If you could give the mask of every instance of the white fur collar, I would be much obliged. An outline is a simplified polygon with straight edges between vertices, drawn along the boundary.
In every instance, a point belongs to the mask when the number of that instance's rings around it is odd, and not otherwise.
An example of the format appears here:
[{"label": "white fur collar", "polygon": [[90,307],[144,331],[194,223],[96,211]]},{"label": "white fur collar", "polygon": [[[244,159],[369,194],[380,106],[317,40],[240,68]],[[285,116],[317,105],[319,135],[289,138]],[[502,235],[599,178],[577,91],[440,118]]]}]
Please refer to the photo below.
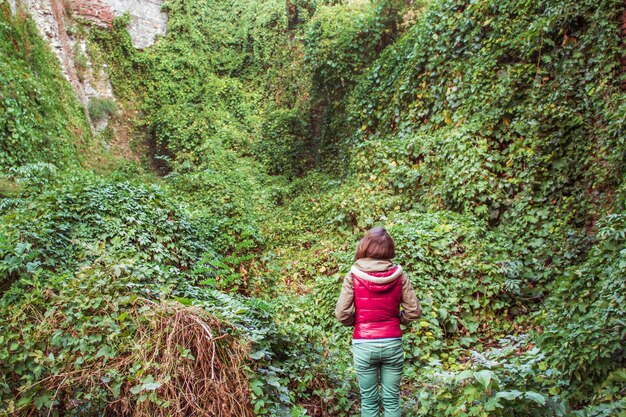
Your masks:
[{"label": "white fur collar", "polygon": [[[391,282],[395,279],[402,274],[402,267],[398,265],[396,270],[390,276],[382,277],[378,277],[368,274],[368,272],[358,269],[354,264],[351,268],[351,273],[360,278],[377,284],[385,284]],[[371,272],[382,272],[380,271],[368,271]]]}]

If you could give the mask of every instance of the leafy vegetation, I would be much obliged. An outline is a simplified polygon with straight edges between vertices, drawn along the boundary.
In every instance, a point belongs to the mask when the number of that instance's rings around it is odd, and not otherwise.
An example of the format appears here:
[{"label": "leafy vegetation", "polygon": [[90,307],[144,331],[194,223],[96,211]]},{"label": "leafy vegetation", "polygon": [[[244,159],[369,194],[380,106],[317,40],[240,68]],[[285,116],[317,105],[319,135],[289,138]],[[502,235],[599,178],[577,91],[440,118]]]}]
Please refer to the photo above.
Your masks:
[{"label": "leafy vegetation", "polygon": [[79,159],[80,151],[85,149],[91,142],[89,127],[83,110],[72,93],[70,85],[63,79],[58,61],[40,37],[34,24],[21,10],[12,16],[8,3],[4,1],[0,6],[0,133],[2,139],[0,146],[0,169],[5,170],[34,162],[52,162],[60,166],[75,165]]},{"label": "leafy vegetation", "polygon": [[[624,3],[617,0],[437,1],[189,1],[171,0],[163,4],[169,15],[167,35],[142,52],[133,48],[126,30],[129,15],[115,20],[112,30],[89,29],[87,52],[93,62],[106,63],[119,106],[139,110],[128,129],[147,139],[156,176],[130,161],[116,161],[97,173],[82,168],[79,149],[92,147],[89,126],[52,56],[27,16],[0,5],[2,74],[0,126],[0,349],[0,410],[15,415],[103,415],[349,416],[358,414],[358,393],[349,350],[350,330],[334,320],[333,311],[342,279],[352,262],[356,242],[368,228],[384,224],[396,241],[398,257],[422,301],[424,316],[405,328],[404,416],[621,416],[626,413],[625,302],[626,251],[625,104],[620,60],[626,53],[619,37]],[[88,106],[92,118],[114,109],[103,101]]]},{"label": "leafy vegetation", "polygon": [[88,106],[88,110],[90,117],[93,121],[98,121],[104,118],[113,115],[117,111],[117,107],[112,100],[108,99],[93,98],[89,101]]}]

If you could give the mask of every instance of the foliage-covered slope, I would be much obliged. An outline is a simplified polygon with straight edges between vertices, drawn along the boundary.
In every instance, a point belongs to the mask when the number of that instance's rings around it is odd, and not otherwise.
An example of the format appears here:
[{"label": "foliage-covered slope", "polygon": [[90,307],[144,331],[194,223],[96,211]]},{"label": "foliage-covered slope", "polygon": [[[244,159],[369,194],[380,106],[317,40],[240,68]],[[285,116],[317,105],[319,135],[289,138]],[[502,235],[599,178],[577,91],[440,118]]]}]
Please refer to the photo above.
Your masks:
[{"label": "foliage-covered slope", "polygon": [[[421,19],[401,40],[385,51],[360,80],[350,98],[350,113],[361,155],[354,168],[363,178],[402,193],[405,210],[450,210],[479,217],[499,245],[491,245],[487,252],[502,251],[504,286],[513,304],[540,311],[537,323],[549,329],[540,341],[548,356],[545,363],[562,372],[564,388],[551,381],[551,390],[586,404],[592,394],[595,400],[610,399],[624,382],[611,371],[624,368],[623,323],[624,274],[623,232],[624,126],[626,116],[619,61],[624,52],[619,35],[623,4],[619,2],[470,2],[446,1],[433,3]],[[550,307],[544,314],[542,307],[527,304],[546,299]]]},{"label": "foliage-covered slope", "polygon": [[[625,110],[619,59],[624,53],[619,34],[623,7],[622,2],[481,2],[435,1],[407,32],[373,61],[353,85],[334,99],[338,106],[347,100],[349,127],[335,144],[351,152],[351,178],[339,190],[326,193],[319,203],[327,217],[309,219],[317,228],[332,227],[363,230],[381,221],[396,233],[403,263],[412,266],[415,286],[433,308],[429,318],[413,330],[421,337],[407,352],[422,352],[424,363],[434,358],[426,373],[416,366],[414,377],[427,385],[417,385],[415,393],[422,400],[418,415],[485,414],[565,414],[567,407],[606,402],[590,408],[591,413],[616,413],[625,406],[619,392],[623,389],[624,345],[623,307],[624,285],[623,189],[625,153],[624,130]],[[541,349],[531,348],[535,342],[527,338],[513,343],[514,348],[492,351],[489,363],[458,350],[459,343],[482,352],[504,334],[529,333],[541,342]],[[323,283],[315,297],[326,297],[325,308],[318,319],[332,314],[333,282]],[[480,230],[482,250],[465,235],[464,222]],[[430,230],[449,235],[438,245]],[[457,212],[454,224],[448,220],[448,211]],[[326,73],[329,86],[337,74]],[[517,359],[509,353],[527,351]],[[312,63],[322,67],[333,60]],[[525,373],[509,373],[527,367]]]},{"label": "foliage-covered slope", "polygon": [[4,170],[24,164],[36,162],[53,162],[59,166],[76,164],[79,154],[89,146],[91,141],[91,132],[83,110],[74,95],[70,86],[62,77],[59,64],[47,45],[40,37],[33,22],[21,11],[12,16],[8,2],[1,2],[0,7],[0,134],[2,138],[0,145],[0,169]]},{"label": "foliage-covered slope", "polygon": [[526,280],[547,283],[552,271],[571,261],[584,246],[594,221],[611,205],[611,192],[623,178],[624,142],[623,138],[624,104],[619,71],[620,39],[617,35],[621,10],[620,2],[575,2],[538,2],[521,4],[503,2],[491,3],[436,2],[406,36],[386,51],[365,75],[352,96],[351,116],[360,132],[356,137],[368,158],[381,153],[374,161],[382,162],[377,169],[390,173],[381,181],[401,193],[416,207],[441,208],[478,215],[489,222],[491,227],[511,236],[526,259]]}]

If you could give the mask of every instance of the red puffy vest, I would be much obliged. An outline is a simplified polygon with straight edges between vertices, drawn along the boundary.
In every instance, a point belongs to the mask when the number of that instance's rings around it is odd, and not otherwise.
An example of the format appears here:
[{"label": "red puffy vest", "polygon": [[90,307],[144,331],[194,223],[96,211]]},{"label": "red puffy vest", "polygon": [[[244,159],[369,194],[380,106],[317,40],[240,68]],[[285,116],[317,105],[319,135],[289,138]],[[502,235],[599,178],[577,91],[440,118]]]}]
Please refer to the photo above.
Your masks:
[{"label": "red puffy vest", "polygon": [[[381,284],[375,283],[359,277],[352,273],[354,292],[354,301],[356,313],[353,339],[373,339],[402,337],[400,326],[400,306],[402,299],[402,274],[389,283]],[[377,277],[383,277],[392,275],[398,267],[394,267],[387,271],[377,272],[369,272],[366,274]]]}]

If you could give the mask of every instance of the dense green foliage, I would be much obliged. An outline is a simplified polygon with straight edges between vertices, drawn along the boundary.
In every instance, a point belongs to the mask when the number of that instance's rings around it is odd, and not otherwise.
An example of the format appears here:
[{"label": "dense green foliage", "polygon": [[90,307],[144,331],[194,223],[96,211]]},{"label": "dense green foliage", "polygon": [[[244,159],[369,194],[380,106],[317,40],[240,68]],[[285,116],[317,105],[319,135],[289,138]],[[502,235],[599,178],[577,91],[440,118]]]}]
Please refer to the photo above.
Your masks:
[{"label": "dense green foliage", "polygon": [[0,6],[0,133],[2,139],[0,146],[0,169],[4,170],[24,164],[38,162],[53,162],[59,166],[76,164],[79,152],[89,145],[91,133],[83,110],[74,96],[71,88],[61,75],[58,61],[38,34],[36,27],[29,17],[20,12],[12,16],[8,3],[4,1]]},{"label": "dense green foliage", "polygon": [[289,177],[303,174],[311,165],[309,149],[311,144],[308,139],[308,133],[307,124],[302,118],[297,111],[292,109],[288,110],[281,109],[269,113],[263,125],[262,136],[263,140],[256,144],[257,157],[266,163],[269,174],[283,174]]},{"label": "dense green foliage", "polygon": [[[619,52],[615,29],[618,8],[610,5],[598,10],[596,3],[577,3],[575,17],[571,8],[554,4],[529,3],[526,9],[519,5],[492,4],[461,5],[443,2],[432,7],[423,17],[428,26],[419,24],[375,64],[353,96],[353,115],[366,155],[380,147],[395,164],[389,168],[389,185],[403,192],[420,207],[442,208],[479,215],[518,243],[514,250],[524,252],[526,279],[534,281],[548,281],[583,248],[590,222],[606,208],[604,190],[614,187],[621,178],[623,103],[617,70]],[[450,39],[459,39],[460,44],[448,47]],[[546,12],[531,22],[545,6]],[[489,22],[480,25],[471,22]]]},{"label": "dense green foliage", "polygon": [[[12,16],[3,4],[0,51],[6,112],[0,113],[0,157],[6,170],[0,179],[0,410],[23,415],[168,414],[177,410],[169,389],[203,362],[202,349],[190,343],[165,356],[146,352],[163,352],[178,317],[212,327],[221,334],[216,349],[246,385],[242,413],[278,416],[351,416],[358,412],[358,394],[349,347],[351,329],[341,326],[332,315],[342,278],[351,265],[357,240],[371,227],[383,224],[395,238],[399,262],[408,273],[425,310],[421,319],[405,327],[404,416],[626,416],[625,304],[626,300],[626,146],[624,131],[626,111],[619,60],[626,52],[619,38],[623,2],[616,0],[436,1],[198,1],[168,0],[164,6],[169,14],[167,35],[142,52],[133,49],[127,30],[128,16],[116,20],[111,30],[90,29],[87,52],[94,62],[107,62],[118,106],[139,110],[131,128],[147,140],[160,176],[146,175],[132,162],[119,162],[116,171],[98,174],[68,167],[76,161],[75,144],[86,143],[89,128],[54,60],[24,15]],[[106,102],[93,102],[92,116],[116,111]],[[41,142],[50,131],[55,141]]]},{"label": "dense green foliage", "polygon": [[[587,393],[599,384],[611,383],[613,379],[624,383],[623,366],[625,353],[623,349],[624,335],[623,327],[625,312],[623,307],[626,295],[624,288],[624,277],[626,273],[626,228],[624,212],[624,195],[622,186],[617,213],[607,215],[598,222],[597,241],[583,263],[569,267],[557,281],[554,290],[554,295],[549,301],[544,320],[548,325],[540,338],[547,352],[552,354],[554,364],[564,372],[570,379],[578,381],[579,389],[575,391],[575,399],[585,402]],[[613,375],[610,371],[618,371]]]},{"label": "dense green foliage", "polygon": [[385,0],[370,4],[363,2],[352,2],[318,6],[314,15],[307,27],[304,42],[306,50],[305,61],[311,72],[311,81],[312,105],[317,113],[314,122],[320,125],[316,137],[321,149],[322,165],[331,155],[331,160],[343,160],[347,155],[337,155],[343,151],[342,141],[351,132],[345,128],[345,108],[347,95],[354,88],[357,79],[386,46],[390,44],[397,36],[402,2],[395,0]]},{"label": "dense green foliage", "polygon": [[[621,12],[620,2],[591,2],[463,3],[442,1],[432,5],[419,22],[394,46],[385,51],[360,82],[350,100],[356,140],[368,159],[383,152],[380,169],[388,172],[380,182],[406,195],[407,210],[450,210],[482,218],[497,241],[506,236],[507,241],[490,247],[489,252],[504,250],[504,272],[511,287],[511,307],[522,300],[547,298],[551,308],[538,320],[550,329],[542,339],[545,350],[553,354],[553,365],[563,371],[574,399],[585,402],[593,386],[608,377],[612,367],[623,368],[623,327],[601,319],[624,297],[620,254],[607,248],[607,235],[620,248],[619,214],[605,215],[606,211],[624,212],[619,203],[612,209],[611,193],[624,178],[624,99],[620,86],[619,57],[623,54],[617,34]],[[590,285],[599,285],[598,299],[585,297]],[[578,313],[577,300],[589,305]],[[585,283],[596,276],[603,276],[596,284]],[[552,292],[554,279],[559,282]]]}]

